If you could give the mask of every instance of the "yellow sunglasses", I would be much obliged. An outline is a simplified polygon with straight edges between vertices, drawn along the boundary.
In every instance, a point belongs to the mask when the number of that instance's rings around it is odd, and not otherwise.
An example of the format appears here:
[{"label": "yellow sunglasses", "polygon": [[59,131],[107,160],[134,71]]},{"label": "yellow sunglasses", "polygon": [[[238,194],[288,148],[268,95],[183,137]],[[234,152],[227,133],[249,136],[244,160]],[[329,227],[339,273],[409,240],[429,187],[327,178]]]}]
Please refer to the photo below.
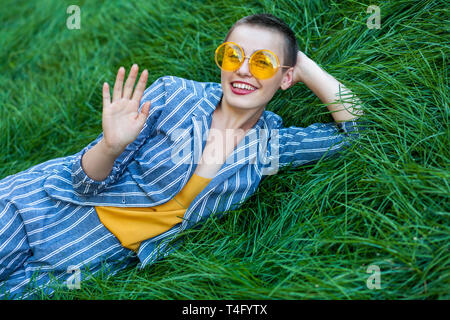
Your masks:
[{"label": "yellow sunglasses", "polygon": [[225,71],[230,71],[232,72],[238,70],[242,65],[245,59],[249,58],[249,70],[254,77],[261,80],[270,78],[275,75],[279,68],[290,68],[290,66],[280,66],[278,57],[272,51],[264,49],[256,51],[249,57],[245,56],[243,49],[240,46],[233,42],[224,42],[215,50],[215,61],[219,68]]}]

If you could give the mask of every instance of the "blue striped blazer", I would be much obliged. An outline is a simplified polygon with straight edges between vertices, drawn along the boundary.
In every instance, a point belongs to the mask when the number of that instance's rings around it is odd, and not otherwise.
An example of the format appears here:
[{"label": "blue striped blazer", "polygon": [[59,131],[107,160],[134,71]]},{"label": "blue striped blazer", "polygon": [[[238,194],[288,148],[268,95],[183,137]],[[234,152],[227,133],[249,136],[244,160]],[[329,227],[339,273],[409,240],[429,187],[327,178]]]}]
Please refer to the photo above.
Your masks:
[{"label": "blue striped blazer", "polygon": [[[144,93],[139,106],[150,99],[151,109],[145,125],[135,141],[128,145],[124,152],[116,159],[112,170],[108,177],[102,181],[96,181],[88,177],[81,166],[81,158],[85,152],[102,139],[102,134],[77,154],[68,157],[45,181],[44,188],[50,197],[84,206],[146,207],[159,205],[172,199],[184,186],[193,174],[206,142],[211,124],[212,114],[222,97],[221,84],[210,82],[198,82],[171,76],[158,78]],[[138,254],[142,267],[149,263],[165,256],[178,246],[169,245],[171,239],[182,231],[191,227],[215,213],[221,217],[228,210],[234,209],[252,195],[263,178],[277,172],[280,167],[290,164],[296,166],[314,162],[338,154],[358,136],[362,127],[355,121],[340,123],[315,123],[305,128],[299,127],[283,127],[281,117],[272,112],[265,110],[255,125],[245,136],[229,156],[217,174],[205,189],[194,199],[185,213],[183,221],[164,233],[142,242]]]}]

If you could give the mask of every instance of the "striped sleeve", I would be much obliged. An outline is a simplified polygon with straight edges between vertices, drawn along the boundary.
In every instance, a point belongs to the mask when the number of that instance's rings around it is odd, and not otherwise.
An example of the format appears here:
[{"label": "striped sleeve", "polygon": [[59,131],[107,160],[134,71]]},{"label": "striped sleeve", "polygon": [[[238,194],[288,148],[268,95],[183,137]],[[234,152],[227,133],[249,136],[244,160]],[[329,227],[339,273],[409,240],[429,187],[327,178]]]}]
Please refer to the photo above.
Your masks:
[{"label": "striped sleeve", "polygon": [[87,175],[82,167],[81,162],[83,155],[103,138],[103,132],[91,143],[75,155],[71,170],[72,184],[75,191],[84,195],[95,195],[99,193],[109,185],[117,181],[133,158],[136,153],[150,135],[153,129],[157,119],[161,113],[162,108],[165,106],[167,90],[171,85],[170,77],[160,77],[153,84],[144,91],[140,104],[139,110],[141,110],[143,104],[150,100],[151,104],[148,118],[143,128],[137,138],[127,146],[123,153],[115,160],[113,167],[108,177],[101,181],[93,180]]},{"label": "striped sleeve", "polygon": [[[336,123],[337,122],[325,123],[314,123],[305,128],[292,126],[279,129],[277,135],[278,139],[277,143],[278,147],[278,164],[280,167],[288,165],[297,166],[313,163],[323,158],[337,157],[344,150],[360,137],[361,133],[365,128],[359,118],[351,121]],[[276,146],[272,145],[272,152]]]}]

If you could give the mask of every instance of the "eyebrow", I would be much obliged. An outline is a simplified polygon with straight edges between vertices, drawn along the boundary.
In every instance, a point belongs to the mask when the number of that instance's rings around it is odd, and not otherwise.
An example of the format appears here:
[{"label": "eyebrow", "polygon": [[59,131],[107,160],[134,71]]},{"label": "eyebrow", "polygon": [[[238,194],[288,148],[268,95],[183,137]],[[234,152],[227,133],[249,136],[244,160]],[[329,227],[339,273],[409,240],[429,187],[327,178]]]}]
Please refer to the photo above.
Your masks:
[{"label": "eyebrow", "polygon": [[[249,56],[250,56],[257,51],[262,50],[269,50],[275,53],[276,54],[274,51],[266,48],[259,48],[255,50],[252,52],[251,52]],[[236,42],[234,43],[238,44],[242,49],[243,50],[244,50],[244,55],[245,54],[245,50],[244,49],[243,46]],[[229,41],[228,39],[227,41]]]},{"label": "eyebrow", "polygon": [[[258,49],[257,49],[252,52],[251,52],[250,56],[251,55],[256,52],[260,50],[267,50],[269,49],[264,49],[260,48]],[[244,50],[244,55],[245,53],[244,47],[243,49],[242,46],[240,47]]]}]

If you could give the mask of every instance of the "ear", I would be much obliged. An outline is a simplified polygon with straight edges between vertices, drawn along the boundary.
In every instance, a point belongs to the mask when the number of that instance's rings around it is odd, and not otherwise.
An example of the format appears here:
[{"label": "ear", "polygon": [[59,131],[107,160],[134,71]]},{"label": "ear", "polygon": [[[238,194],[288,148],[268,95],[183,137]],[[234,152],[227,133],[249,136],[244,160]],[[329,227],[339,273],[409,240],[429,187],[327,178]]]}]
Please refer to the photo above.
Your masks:
[{"label": "ear", "polygon": [[282,90],[286,90],[292,86],[294,85],[293,78],[294,71],[293,73],[294,68],[292,67],[291,67],[284,73],[280,87]]}]

